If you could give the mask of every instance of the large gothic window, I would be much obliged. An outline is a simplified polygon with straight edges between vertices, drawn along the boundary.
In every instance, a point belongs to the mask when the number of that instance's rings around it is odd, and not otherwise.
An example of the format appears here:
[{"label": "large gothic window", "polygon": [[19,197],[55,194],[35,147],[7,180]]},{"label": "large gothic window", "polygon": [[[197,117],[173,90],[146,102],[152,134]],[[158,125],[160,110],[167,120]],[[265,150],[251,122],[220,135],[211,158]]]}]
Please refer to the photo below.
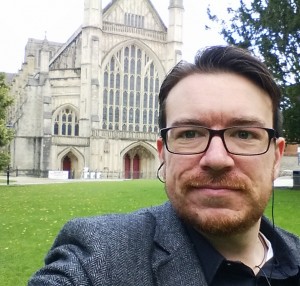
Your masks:
[{"label": "large gothic window", "polygon": [[60,111],[56,116],[54,120],[53,133],[54,135],[65,136],[79,136],[79,126],[78,117],[73,109],[69,108],[65,108]]},{"label": "large gothic window", "polygon": [[[104,70],[103,82],[104,86],[102,106],[103,106],[102,119],[102,129],[109,129],[109,126],[122,126],[122,131],[158,132],[157,120],[158,108],[158,96],[160,83],[158,73],[152,58],[147,55],[145,51],[134,45],[129,46],[124,47],[112,56]],[[135,124],[133,129],[132,123]]]}]

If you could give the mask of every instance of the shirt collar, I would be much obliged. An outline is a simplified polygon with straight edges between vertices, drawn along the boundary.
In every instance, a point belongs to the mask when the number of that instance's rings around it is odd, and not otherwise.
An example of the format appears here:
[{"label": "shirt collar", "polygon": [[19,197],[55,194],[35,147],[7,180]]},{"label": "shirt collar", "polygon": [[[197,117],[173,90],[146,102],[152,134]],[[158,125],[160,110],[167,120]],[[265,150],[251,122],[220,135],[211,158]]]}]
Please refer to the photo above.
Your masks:
[{"label": "shirt collar", "polygon": [[[272,278],[277,279],[284,279],[288,277],[295,276],[299,272],[300,266],[295,259],[294,255],[288,247],[284,240],[277,232],[266,218],[264,216],[262,219],[260,230],[263,234],[270,242],[272,246],[274,254],[273,259],[269,260],[264,267],[264,275],[271,275]],[[204,274],[209,285],[211,283],[222,263],[227,260],[210,244],[210,242],[190,225],[186,225],[187,232],[194,246],[203,269]]]}]

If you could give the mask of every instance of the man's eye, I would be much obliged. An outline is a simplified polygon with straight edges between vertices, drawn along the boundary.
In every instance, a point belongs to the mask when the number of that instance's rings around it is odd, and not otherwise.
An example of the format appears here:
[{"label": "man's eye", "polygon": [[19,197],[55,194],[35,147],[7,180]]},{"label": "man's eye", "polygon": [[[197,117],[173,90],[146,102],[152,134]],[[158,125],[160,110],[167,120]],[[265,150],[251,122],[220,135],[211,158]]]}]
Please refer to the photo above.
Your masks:
[{"label": "man's eye", "polygon": [[178,137],[178,138],[191,139],[201,137],[201,133],[197,130],[185,130],[181,132],[180,133]]},{"label": "man's eye", "polygon": [[238,131],[236,135],[238,138],[243,139],[252,139],[253,137],[251,133],[247,131],[243,130],[239,131]]},{"label": "man's eye", "polygon": [[241,129],[237,128],[232,128],[226,130],[229,130],[225,132],[229,132],[224,135],[229,137],[233,140],[238,140],[250,142],[254,142],[253,143],[259,140],[263,140],[266,134],[265,133],[264,129],[260,128],[254,128],[256,127],[250,128],[242,128]]},{"label": "man's eye", "polygon": [[259,131],[252,129],[254,130],[238,130],[234,133],[234,137],[238,139],[247,140],[261,140],[262,136],[262,135]]},{"label": "man's eye", "polygon": [[197,137],[197,135],[196,131],[191,130],[187,130],[189,131],[185,131],[183,134],[183,137],[188,138],[193,138]]}]

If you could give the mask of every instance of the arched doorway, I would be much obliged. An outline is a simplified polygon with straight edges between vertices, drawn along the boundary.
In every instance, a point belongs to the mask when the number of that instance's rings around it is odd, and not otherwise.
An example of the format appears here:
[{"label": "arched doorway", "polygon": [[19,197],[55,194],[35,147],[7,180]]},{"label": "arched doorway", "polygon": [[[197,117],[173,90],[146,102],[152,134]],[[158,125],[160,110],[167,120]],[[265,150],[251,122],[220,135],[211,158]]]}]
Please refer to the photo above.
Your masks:
[{"label": "arched doorway", "polygon": [[60,170],[69,171],[70,176],[69,177],[73,179],[77,179],[82,177],[83,173],[84,165],[84,158],[82,154],[77,150],[74,148],[67,148],[64,150],[59,154],[58,155],[57,159],[58,164],[57,168]]},{"label": "arched doorway", "polygon": [[153,155],[150,151],[145,148],[144,146],[138,145],[129,150],[124,154],[123,161],[124,174],[124,178],[128,179],[132,179],[151,178],[155,177],[156,172],[154,162],[155,164],[155,159]]}]

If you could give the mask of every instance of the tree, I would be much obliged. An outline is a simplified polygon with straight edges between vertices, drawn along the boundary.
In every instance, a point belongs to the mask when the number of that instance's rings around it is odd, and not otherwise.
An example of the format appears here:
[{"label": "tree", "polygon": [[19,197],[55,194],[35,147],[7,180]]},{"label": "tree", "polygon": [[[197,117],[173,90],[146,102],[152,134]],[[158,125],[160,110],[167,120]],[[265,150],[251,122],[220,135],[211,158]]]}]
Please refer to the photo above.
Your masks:
[{"label": "tree", "polygon": [[5,75],[4,73],[0,73],[0,170],[2,170],[8,166],[10,158],[6,147],[9,143],[13,137],[13,132],[12,130],[8,128],[6,119],[7,115],[7,108],[13,103],[12,98],[8,96],[8,93],[9,89],[6,83],[5,82]]},{"label": "tree", "polygon": [[300,0],[240,0],[240,5],[237,9],[227,8],[230,17],[229,21],[220,20],[217,15],[213,14],[210,8],[208,8],[208,14],[211,20],[220,24],[221,28],[221,33],[229,44],[240,46],[249,50],[258,56],[263,58],[267,66],[269,67],[281,88],[284,96],[281,105],[284,118],[284,135],[289,143],[300,143],[300,19],[299,14],[300,4]]}]

